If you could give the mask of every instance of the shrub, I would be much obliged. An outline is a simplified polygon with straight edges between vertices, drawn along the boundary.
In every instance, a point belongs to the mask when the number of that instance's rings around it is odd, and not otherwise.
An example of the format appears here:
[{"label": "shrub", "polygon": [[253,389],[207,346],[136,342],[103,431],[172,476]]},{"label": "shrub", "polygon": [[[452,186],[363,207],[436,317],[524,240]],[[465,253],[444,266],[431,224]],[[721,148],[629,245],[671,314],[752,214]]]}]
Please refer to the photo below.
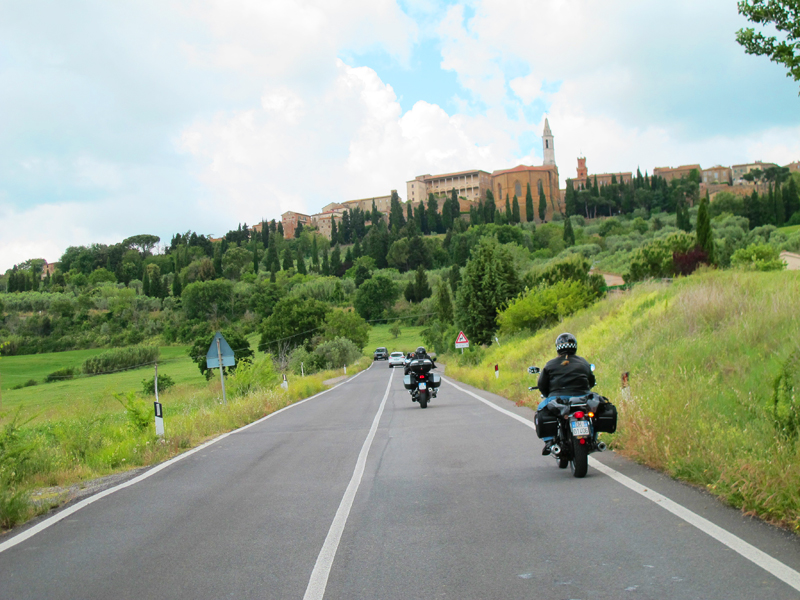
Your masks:
[{"label": "shrub", "polygon": [[154,416],[148,403],[137,397],[135,392],[129,392],[126,394],[114,394],[114,396],[126,410],[127,416],[129,423],[134,430],[140,432],[146,431],[150,424],[154,422]]},{"label": "shrub", "polygon": [[[168,375],[164,374],[158,376],[158,388],[160,393],[166,392],[169,388],[174,386],[175,382]],[[151,396],[155,395],[155,378],[147,378],[142,380],[143,390],[143,394]]]},{"label": "shrub", "polygon": [[265,354],[260,356],[252,362],[245,363],[237,369],[233,376],[229,380],[229,388],[232,396],[244,396],[251,392],[262,391],[274,386],[279,382],[279,376],[275,371],[271,354]]},{"label": "shrub", "polygon": [[99,374],[131,369],[155,363],[158,359],[159,355],[159,349],[155,346],[131,346],[133,347],[122,348],[111,350],[90,358],[83,363],[82,369],[85,374]]},{"label": "shrub", "polygon": [[324,367],[329,369],[338,368],[354,362],[362,355],[361,350],[349,339],[342,337],[338,337],[333,340],[321,344],[314,349],[313,353]]},{"label": "shrub", "polygon": [[308,351],[303,346],[299,346],[291,352],[288,363],[288,369],[295,374],[311,374],[319,370],[319,357],[313,353]]},{"label": "shrub", "polygon": [[539,329],[553,324],[581,309],[592,304],[598,297],[597,293],[592,287],[579,281],[571,280],[565,280],[550,286],[541,286],[528,291],[511,302],[507,308],[498,315],[498,323],[502,332],[508,334],[523,330],[535,331]]},{"label": "shrub", "polygon": [[47,383],[73,379],[75,374],[75,368],[64,368],[58,370],[51,373],[46,376],[44,381]]},{"label": "shrub", "polygon": [[738,267],[746,270],[765,271],[775,271],[784,269],[786,265],[779,257],[779,251],[768,244],[752,244],[747,247],[735,251],[731,257],[731,266]]}]

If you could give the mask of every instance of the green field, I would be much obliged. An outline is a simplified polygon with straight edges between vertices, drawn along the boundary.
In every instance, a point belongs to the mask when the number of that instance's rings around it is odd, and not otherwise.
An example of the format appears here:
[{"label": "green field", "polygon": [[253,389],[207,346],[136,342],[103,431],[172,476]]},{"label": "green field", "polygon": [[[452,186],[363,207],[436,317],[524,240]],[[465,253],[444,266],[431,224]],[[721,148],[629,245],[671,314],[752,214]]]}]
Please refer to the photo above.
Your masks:
[{"label": "green field", "polygon": [[792,225],[794,226],[790,226],[779,228],[778,231],[779,231],[787,236],[796,232],[800,231],[800,225]]},{"label": "green field", "polygon": [[[123,411],[122,407],[114,397],[114,393],[124,393],[130,391],[141,391],[143,379],[153,376],[154,370],[151,366],[106,375],[88,376],[81,375],[71,380],[43,384],[45,376],[59,369],[72,367],[79,371],[84,360],[105,351],[104,349],[92,349],[43,354],[3,357],[0,361],[0,376],[2,380],[2,405],[0,409],[0,423],[21,409],[20,417],[24,419],[33,418],[38,421],[77,415],[91,415],[111,411]],[[169,375],[177,386],[166,393],[165,398],[175,389],[196,385],[205,385],[205,380],[187,354],[188,346],[169,346],[160,348],[159,373]],[[30,379],[36,380],[38,385],[15,390],[11,388]]]},{"label": "green field", "polygon": [[409,352],[413,351],[419,346],[424,344],[422,339],[421,332],[426,327],[420,326],[408,326],[401,323],[400,328],[400,333],[396,339],[390,332],[391,324],[377,325],[373,326],[370,332],[369,342],[367,346],[364,350],[365,354],[371,355],[377,347],[385,347],[391,352],[398,351]]}]

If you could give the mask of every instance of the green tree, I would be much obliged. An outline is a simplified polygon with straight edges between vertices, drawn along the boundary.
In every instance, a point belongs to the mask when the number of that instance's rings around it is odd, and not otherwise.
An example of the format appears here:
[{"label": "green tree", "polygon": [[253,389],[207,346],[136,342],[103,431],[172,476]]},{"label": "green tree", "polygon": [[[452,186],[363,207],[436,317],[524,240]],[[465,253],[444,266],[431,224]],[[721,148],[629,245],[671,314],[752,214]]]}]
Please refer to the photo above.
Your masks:
[{"label": "green tree", "polygon": [[483,222],[488,224],[489,223],[494,223],[495,219],[496,206],[494,196],[491,190],[487,188],[486,193],[486,200],[484,205]]},{"label": "green tree", "polygon": [[366,281],[358,288],[354,302],[354,306],[356,310],[362,317],[368,321],[376,320],[384,317],[384,313],[393,306],[399,295],[399,291],[396,284],[389,278],[383,275],[377,275]]},{"label": "green tree", "polygon": [[516,194],[513,197],[511,218],[510,222],[513,224],[517,224],[521,222],[521,219],[519,203]]},{"label": "green tree", "polygon": [[294,267],[294,262],[292,253],[290,248],[288,246],[284,249],[283,256],[282,267],[284,271],[288,271]]},{"label": "green tree", "polygon": [[341,276],[340,272],[342,268],[341,252],[338,242],[331,253],[330,262],[330,275],[337,276]]},{"label": "green tree", "polygon": [[546,212],[546,200],[542,184],[539,182],[538,190],[539,192],[539,198],[538,213],[540,221],[543,223],[545,222]]},{"label": "green tree", "polygon": [[333,340],[339,337],[350,339],[359,349],[363,349],[369,341],[369,336],[371,328],[370,324],[351,308],[345,309],[336,308],[328,313],[325,318],[325,323],[323,327],[323,338],[328,341]]},{"label": "green tree", "polygon": [[405,226],[406,221],[403,215],[403,212],[399,197],[396,191],[393,191],[391,195],[389,221],[389,230],[394,231],[396,226],[399,229]]},{"label": "green tree", "polygon": [[575,236],[573,228],[571,218],[567,217],[564,223],[564,228],[563,239],[567,247],[572,247],[575,243]]},{"label": "green tree", "polygon": [[784,39],[778,41],[778,36],[766,36],[762,33],[755,33],[754,28],[742,28],[736,34],[737,42],[744,47],[748,54],[767,56],[772,61],[782,65],[787,69],[787,77],[791,77],[796,81],[800,81],[800,7],[797,0],[745,0],[738,2],[738,12],[753,23],[766,26],[781,33]]},{"label": "green tree", "polygon": [[230,280],[217,279],[208,281],[202,281],[191,283],[184,288],[181,296],[183,309],[188,319],[202,319],[217,316],[229,315],[232,307],[231,300],[233,293],[233,284]]},{"label": "green tree", "polygon": [[322,252],[322,263],[321,268],[323,276],[329,276],[331,273],[328,255],[328,251],[327,247],[323,245]]},{"label": "green tree", "polygon": [[146,296],[150,296],[150,282],[149,273],[147,269],[145,269],[143,278],[142,283],[142,293]]},{"label": "green tree", "polygon": [[400,335],[401,331],[399,321],[395,320],[392,324],[389,330],[389,331],[393,336],[395,339]]},{"label": "green tree", "polygon": [[708,194],[701,201],[698,209],[696,229],[696,234],[697,246],[704,251],[708,258],[709,265],[715,263],[714,256],[714,243],[709,211],[709,201]]},{"label": "green tree", "polygon": [[474,343],[480,345],[490,343],[497,328],[496,318],[498,313],[520,290],[521,286],[514,268],[512,256],[492,238],[482,238],[473,250],[472,255],[466,266],[462,281],[457,296],[459,315],[457,320]]},{"label": "green tree", "polygon": [[455,263],[451,267],[448,278],[450,287],[454,296],[455,296],[457,292],[461,282],[461,268],[459,264]]},{"label": "green tree", "polygon": [[306,349],[310,350],[310,342],[313,337],[322,326],[329,310],[327,304],[311,298],[284,297],[274,305],[272,314],[263,321],[259,329],[260,335],[259,349],[263,351],[269,350],[277,355],[286,354],[293,348],[302,345],[306,345]]},{"label": "green tree", "polygon": [[444,323],[449,324],[453,322],[453,307],[447,283],[442,282],[438,287],[436,301],[436,311],[438,320]]},{"label": "green tree", "polygon": [[432,291],[428,282],[427,275],[423,267],[419,266],[417,269],[414,281],[409,281],[404,293],[406,299],[410,302],[417,303],[431,296]]},{"label": "green tree", "polygon": [[530,185],[528,182],[526,190],[526,222],[534,222],[534,211],[533,200]]}]

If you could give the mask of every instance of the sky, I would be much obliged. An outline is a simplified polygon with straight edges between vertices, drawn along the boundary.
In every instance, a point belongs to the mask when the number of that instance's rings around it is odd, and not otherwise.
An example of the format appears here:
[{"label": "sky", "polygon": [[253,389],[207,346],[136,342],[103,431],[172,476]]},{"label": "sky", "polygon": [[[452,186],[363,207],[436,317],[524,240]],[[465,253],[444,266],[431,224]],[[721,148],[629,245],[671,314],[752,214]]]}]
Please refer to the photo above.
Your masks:
[{"label": "sky", "polygon": [[735,41],[735,32],[749,23],[737,13],[735,0],[480,0],[457,3],[428,0],[52,0],[0,0],[0,272],[33,257],[56,262],[68,246],[116,243],[134,234],[156,234],[167,245],[173,234],[190,230],[213,236],[293,210],[313,215],[329,202],[386,195],[395,188],[404,199],[407,181],[418,175],[542,164],[541,132],[548,117],[562,184],[576,173],[577,156],[586,156],[590,174],[697,163],[704,167],[762,160],[784,164],[800,159],[800,86],[766,58],[747,55]]}]

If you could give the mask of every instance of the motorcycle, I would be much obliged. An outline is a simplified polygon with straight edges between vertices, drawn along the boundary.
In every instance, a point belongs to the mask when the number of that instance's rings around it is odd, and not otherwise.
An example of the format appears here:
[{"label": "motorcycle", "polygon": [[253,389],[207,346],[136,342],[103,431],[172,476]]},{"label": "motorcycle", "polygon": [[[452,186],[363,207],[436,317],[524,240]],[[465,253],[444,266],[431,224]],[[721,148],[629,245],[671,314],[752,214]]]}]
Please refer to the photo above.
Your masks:
[{"label": "motorcycle", "polygon": [[[604,397],[594,392],[578,397],[554,398],[535,414],[534,421],[538,438],[552,437],[551,455],[556,459],[559,468],[564,469],[569,465],[574,477],[581,478],[588,473],[588,455],[594,452],[603,452],[607,447],[605,443],[597,439],[597,434],[601,432],[615,433],[617,424],[617,411],[615,406]],[[532,366],[527,369],[530,374],[541,373],[538,367]],[[538,386],[531,386],[529,390],[538,390]],[[593,372],[595,367],[591,365]]]},{"label": "motorcycle", "polygon": [[426,357],[422,359],[412,359],[407,366],[407,373],[404,377],[404,388],[410,391],[412,402],[418,402],[421,408],[426,408],[431,399],[437,396],[439,386],[441,385],[441,379],[439,375],[431,372],[431,369],[435,368],[432,361]]}]

